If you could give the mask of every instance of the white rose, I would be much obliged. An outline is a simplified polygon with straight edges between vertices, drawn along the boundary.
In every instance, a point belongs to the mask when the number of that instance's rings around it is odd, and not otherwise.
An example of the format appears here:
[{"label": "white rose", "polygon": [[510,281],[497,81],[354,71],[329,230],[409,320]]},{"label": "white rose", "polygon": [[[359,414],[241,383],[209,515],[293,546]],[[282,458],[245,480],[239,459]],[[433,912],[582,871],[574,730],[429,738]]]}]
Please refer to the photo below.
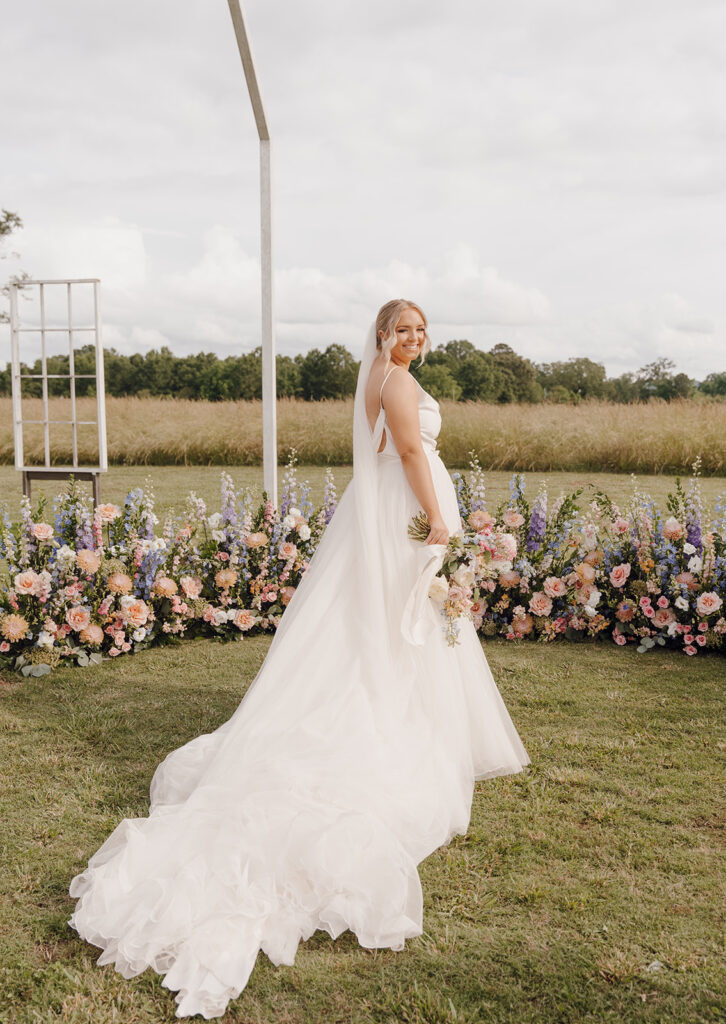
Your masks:
[{"label": "white rose", "polygon": [[682,596],[680,596],[675,599],[675,606],[682,610],[687,611],[689,608],[689,603],[687,599]]},{"label": "white rose", "polygon": [[437,603],[443,604],[448,595],[449,587],[446,578],[436,574],[431,582],[428,593],[428,596]]},{"label": "white rose", "polygon": [[295,517],[289,513],[283,518],[282,525],[284,532],[289,532],[295,525]]},{"label": "white rose", "polygon": [[65,565],[70,566],[74,564],[76,559],[75,551],[67,545],[63,545],[56,551],[56,561]]},{"label": "white rose", "polygon": [[298,528],[298,533],[301,540],[306,541],[310,539],[311,533],[309,526],[307,524],[303,524]]},{"label": "white rose", "polygon": [[54,636],[49,632],[41,630],[38,635],[37,644],[39,647],[48,648],[52,648],[54,644]]},{"label": "white rose", "polygon": [[140,627],[133,632],[132,636],[134,641],[139,642],[143,640],[146,636],[146,631],[144,628]]},{"label": "white rose", "polygon": [[475,580],[475,575],[471,568],[466,564],[462,564],[453,575],[453,578],[457,585],[464,587],[473,587]]},{"label": "white rose", "polygon": [[221,542],[225,540],[225,535],[224,531],[216,530],[212,530],[212,536],[213,540],[217,542]]},{"label": "white rose", "polygon": [[293,517],[298,516],[301,514],[300,509],[296,507],[290,507],[287,514]]},{"label": "white rose", "polygon": [[683,547],[684,554],[690,555],[694,554],[696,550],[695,546],[689,542],[686,542]]},{"label": "white rose", "polygon": [[594,614],[596,606],[599,602],[602,593],[594,588],[591,591],[586,604],[586,611],[590,614]]},{"label": "white rose", "polygon": [[214,530],[218,529],[221,524],[222,517],[220,512],[217,512],[212,515],[208,517],[207,522],[210,528]]},{"label": "white rose", "polygon": [[692,572],[700,572],[703,566],[703,563],[701,557],[697,555],[693,555],[689,560],[688,565],[688,569]]}]

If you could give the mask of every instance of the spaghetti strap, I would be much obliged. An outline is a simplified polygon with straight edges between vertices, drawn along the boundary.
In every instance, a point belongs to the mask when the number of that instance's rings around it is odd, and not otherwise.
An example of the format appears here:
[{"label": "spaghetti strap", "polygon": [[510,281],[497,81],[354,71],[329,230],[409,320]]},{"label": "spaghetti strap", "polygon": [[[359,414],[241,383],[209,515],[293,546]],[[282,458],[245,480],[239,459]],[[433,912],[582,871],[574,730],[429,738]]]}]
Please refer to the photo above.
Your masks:
[{"label": "spaghetti strap", "polygon": [[379,405],[382,405],[382,393],[383,387],[387,379],[390,374],[396,367],[395,363],[388,371],[385,376],[381,385],[379,392]]}]

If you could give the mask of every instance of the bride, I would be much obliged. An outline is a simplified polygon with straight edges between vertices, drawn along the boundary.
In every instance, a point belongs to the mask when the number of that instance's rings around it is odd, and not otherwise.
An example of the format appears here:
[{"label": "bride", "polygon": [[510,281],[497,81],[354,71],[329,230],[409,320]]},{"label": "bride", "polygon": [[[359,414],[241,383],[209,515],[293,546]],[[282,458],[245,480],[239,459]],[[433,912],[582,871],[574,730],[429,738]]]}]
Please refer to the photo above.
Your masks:
[{"label": "bride", "polygon": [[[177,994],[177,1016],[218,1017],[246,985],[260,949],[276,964],[292,965],[299,942],[321,928],[335,938],[349,928],[363,947],[403,950],[406,938],[422,934],[422,892],[416,864],[469,827],[474,780],[519,772],[530,761],[493,679],[472,622],[462,619],[458,645],[448,646],[439,612],[427,595],[429,581],[441,564],[449,535],[462,529],[455,488],[435,446],[442,420],[438,404],[408,371],[412,360],[430,350],[426,317],[414,302],[394,300],[383,305],[368,333],[357,380],[354,407],[354,473],[280,622],[260,670],[228,722],[171,752],[156,770],[151,783],[149,817],[123,819],[69,887],[77,903],[69,923],[83,938],[104,950],[98,960],[131,979],[150,965]],[[423,508],[431,529],[424,544],[407,536],[410,517]]]}]

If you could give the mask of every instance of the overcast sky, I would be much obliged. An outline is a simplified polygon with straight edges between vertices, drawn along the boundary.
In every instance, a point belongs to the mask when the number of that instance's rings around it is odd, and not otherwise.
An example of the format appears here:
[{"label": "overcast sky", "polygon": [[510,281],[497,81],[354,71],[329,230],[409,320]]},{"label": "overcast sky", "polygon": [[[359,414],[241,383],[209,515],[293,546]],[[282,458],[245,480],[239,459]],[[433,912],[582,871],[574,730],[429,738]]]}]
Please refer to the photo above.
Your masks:
[{"label": "overcast sky", "polygon": [[[274,232],[278,353],[293,354],[339,341],[359,357],[365,330],[381,303],[400,296],[420,302],[430,319],[433,343],[464,337],[483,349],[504,341],[539,363],[588,354],[617,375],[664,355],[696,379],[726,367],[726,3],[722,0],[347,0],[247,0],[245,11],[273,143]],[[91,0],[5,5],[2,17],[2,144],[0,206],[20,213],[26,226],[12,241],[22,258],[0,262],[3,279],[20,267],[37,277],[101,277],[105,343],[127,353],[167,344],[177,353],[248,351],[259,343],[259,268],[258,143],[226,0],[129,0],[113,5]],[[6,328],[2,328],[3,362],[10,357]]]}]

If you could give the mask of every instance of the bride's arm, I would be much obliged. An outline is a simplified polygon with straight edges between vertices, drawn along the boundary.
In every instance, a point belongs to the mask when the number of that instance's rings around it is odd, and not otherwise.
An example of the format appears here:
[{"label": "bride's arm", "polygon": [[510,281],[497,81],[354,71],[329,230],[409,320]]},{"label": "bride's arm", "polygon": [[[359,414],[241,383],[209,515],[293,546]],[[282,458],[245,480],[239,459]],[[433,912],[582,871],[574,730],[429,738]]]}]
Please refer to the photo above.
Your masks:
[{"label": "bride's arm", "polygon": [[399,374],[392,373],[386,382],[384,390],[385,394],[386,426],[390,431],[408,480],[429,522],[430,532],[425,543],[448,543],[449,532],[442,518],[433,482],[430,465],[422,444],[416,384],[407,371]]}]

